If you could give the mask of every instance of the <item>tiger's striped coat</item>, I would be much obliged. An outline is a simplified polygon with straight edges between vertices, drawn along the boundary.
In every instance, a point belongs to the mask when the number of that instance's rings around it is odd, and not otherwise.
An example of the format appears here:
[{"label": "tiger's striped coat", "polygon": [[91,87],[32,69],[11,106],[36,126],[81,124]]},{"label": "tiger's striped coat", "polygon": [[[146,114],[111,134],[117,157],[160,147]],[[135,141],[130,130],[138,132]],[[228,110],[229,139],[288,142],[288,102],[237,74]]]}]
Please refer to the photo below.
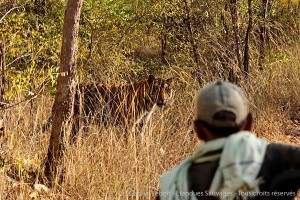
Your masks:
[{"label": "tiger's striped coat", "polygon": [[81,85],[75,96],[74,113],[74,123],[72,131],[74,137],[79,129],[79,122],[82,118],[85,125],[89,124],[91,120],[94,120],[101,125],[122,125],[128,128],[137,124],[144,122],[143,126],[145,126],[151,117],[152,114],[156,107],[163,107],[167,106],[169,101],[173,95],[172,85],[173,79],[171,78],[167,79],[157,78],[150,74],[148,78],[135,83],[123,85],[111,85],[95,83],[84,86]]}]

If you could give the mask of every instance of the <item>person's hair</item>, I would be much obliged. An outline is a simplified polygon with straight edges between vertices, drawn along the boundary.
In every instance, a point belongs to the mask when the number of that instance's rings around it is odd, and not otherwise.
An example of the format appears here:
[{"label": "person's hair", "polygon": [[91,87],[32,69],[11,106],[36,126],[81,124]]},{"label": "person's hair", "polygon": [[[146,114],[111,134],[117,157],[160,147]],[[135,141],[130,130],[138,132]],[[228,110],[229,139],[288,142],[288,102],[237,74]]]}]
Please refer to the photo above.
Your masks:
[{"label": "person's hair", "polygon": [[[213,126],[204,121],[198,119],[198,120],[195,121],[199,123],[203,126],[204,126],[214,135],[222,137],[226,137],[241,130],[242,126],[244,121],[237,125],[232,127],[219,127]],[[235,114],[229,111],[218,111],[213,117],[213,119],[222,121],[222,120],[226,121],[230,121],[234,122],[236,117],[235,118]]]}]

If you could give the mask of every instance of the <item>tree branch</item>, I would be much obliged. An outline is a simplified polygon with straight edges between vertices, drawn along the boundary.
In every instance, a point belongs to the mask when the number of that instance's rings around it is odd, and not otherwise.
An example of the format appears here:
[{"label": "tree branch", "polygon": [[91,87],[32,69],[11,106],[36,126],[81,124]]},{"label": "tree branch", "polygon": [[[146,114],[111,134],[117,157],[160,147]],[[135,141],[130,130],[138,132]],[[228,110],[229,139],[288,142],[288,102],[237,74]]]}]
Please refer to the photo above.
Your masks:
[{"label": "tree branch", "polygon": [[19,7],[14,7],[12,8],[8,11],[0,18],[0,22],[11,12],[16,9],[20,8],[22,6],[17,6]]}]

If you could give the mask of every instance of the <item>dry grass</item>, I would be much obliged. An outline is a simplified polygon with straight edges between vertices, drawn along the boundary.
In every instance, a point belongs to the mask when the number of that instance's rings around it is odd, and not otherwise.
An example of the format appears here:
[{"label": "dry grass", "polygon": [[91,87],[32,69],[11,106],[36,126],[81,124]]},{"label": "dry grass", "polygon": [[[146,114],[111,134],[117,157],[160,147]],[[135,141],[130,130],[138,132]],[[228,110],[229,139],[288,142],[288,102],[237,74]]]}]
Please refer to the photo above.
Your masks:
[{"label": "dry grass", "polygon": [[[194,96],[199,88],[195,82],[183,72],[178,71],[179,77],[176,84],[176,93],[174,101],[167,109],[156,112],[149,128],[143,138],[141,134],[125,133],[130,136],[126,143],[122,135],[125,131],[119,127],[106,129],[92,125],[86,137],[80,138],[77,145],[66,145],[64,163],[66,167],[65,178],[62,184],[55,185],[50,192],[35,192],[30,185],[17,183],[1,174],[0,181],[0,199],[28,199],[32,198],[55,199],[153,199],[158,187],[159,177],[193,152],[194,147],[199,143],[192,130]],[[252,75],[248,80],[241,83],[247,94],[252,111],[256,117],[254,132],[258,135],[265,138],[270,142],[283,142],[299,144],[299,139],[290,133],[293,129],[297,129],[297,121],[300,117],[299,111],[300,105],[300,66],[300,48],[289,48],[289,52],[282,52],[287,57],[280,57],[274,61],[270,61],[264,72],[253,70]],[[46,155],[49,139],[49,133],[31,133],[31,127],[36,127],[45,120],[50,112],[52,99],[47,96],[43,96],[36,100],[32,109],[34,113],[30,115],[30,108],[29,104],[16,107],[3,113],[3,120],[6,127],[5,133],[0,140],[0,146],[6,162],[2,171],[6,171],[11,165],[19,165],[20,174],[24,170],[44,171],[41,165]]]}]

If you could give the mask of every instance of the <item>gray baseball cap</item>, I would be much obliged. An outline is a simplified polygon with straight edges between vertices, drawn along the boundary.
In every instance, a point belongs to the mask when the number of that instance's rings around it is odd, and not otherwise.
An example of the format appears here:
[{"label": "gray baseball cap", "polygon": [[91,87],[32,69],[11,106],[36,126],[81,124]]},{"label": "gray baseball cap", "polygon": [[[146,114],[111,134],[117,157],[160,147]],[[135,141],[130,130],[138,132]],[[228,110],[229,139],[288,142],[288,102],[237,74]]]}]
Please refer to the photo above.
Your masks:
[{"label": "gray baseball cap", "polygon": [[[216,127],[233,127],[239,125],[242,121],[246,119],[248,112],[248,107],[243,91],[236,85],[228,82],[220,81],[220,80],[211,83],[202,88],[199,92],[196,98],[196,120],[200,120],[205,122],[210,125]],[[226,120],[214,119],[214,115],[221,111],[226,111],[231,112],[235,115],[235,119],[230,120]]]}]

